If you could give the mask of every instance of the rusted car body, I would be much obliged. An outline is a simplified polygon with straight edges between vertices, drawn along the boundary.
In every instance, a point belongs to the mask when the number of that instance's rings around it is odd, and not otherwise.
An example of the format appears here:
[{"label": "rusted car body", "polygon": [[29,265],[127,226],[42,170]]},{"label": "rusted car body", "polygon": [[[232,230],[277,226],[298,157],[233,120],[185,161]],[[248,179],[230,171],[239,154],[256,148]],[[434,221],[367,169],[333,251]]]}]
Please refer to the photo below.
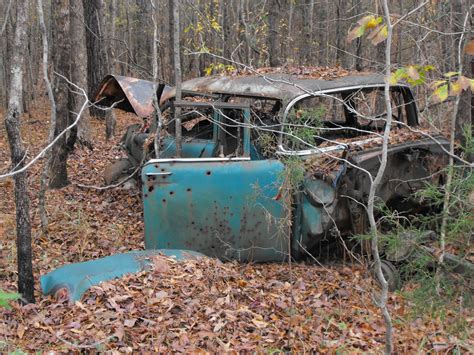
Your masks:
[{"label": "rusted car body", "polygon": [[[346,240],[351,235],[363,233],[367,230],[365,207],[370,186],[369,172],[374,177],[380,164],[385,105],[383,99],[384,76],[374,74],[346,75],[326,80],[279,74],[236,76],[225,76],[197,78],[182,83],[183,99],[176,103],[174,89],[148,85],[158,91],[164,125],[159,139],[160,151],[156,155],[148,139],[155,134],[153,123],[129,128],[123,139],[130,171],[143,164],[141,176],[145,224],[146,248],[187,249],[223,259],[246,261],[281,261],[291,256],[301,258],[315,252],[324,241]],[[448,143],[440,136],[437,142],[409,130],[418,125],[418,111],[410,87],[400,84],[391,87],[393,111],[393,137],[389,148],[387,170],[377,192],[379,202],[408,216],[420,212],[423,208],[413,195],[427,182],[442,183],[442,174],[433,174],[441,169],[447,161],[442,145]],[[96,99],[100,100],[109,91],[106,101],[110,104],[121,100],[121,108],[149,117],[153,111],[152,90],[140,95],[128,86],[144,85],[129,79],[122,95],[109,89],[110,83],[105,80]],[[306,169],[297,186],[292,186],[290,201],[280,197],[287,186],[288,165],[296,160]],[[182,111],[180,127],[175,124],[173,111],[178,106]],[[182,130],[181,153],[177,155],[176,130]]]},{"label": "rusted car body", "polygon": [[[52,293],[66,287],[72,300],[78,299],[87,288],[102,281],[142,270],[151,254],[173,255],[178,259],[205,256],[228,260],[264,262],[306,258],[320,253],[323,245],[343,244],[346,250],[358,247],[349,237],[367,232],[366,208],[370,184],[370,175],[374,177],[380,165],[382,134],[385,125],[384,76],[371,74],[345,75],[320,78],[278,74],[209,77],[193,79],[182,83],[182,100],[176,101],[174,88],[131,78],[110,75],[104,79],[95,98],[99,104],[132,112],[144,119],[144,123],[130,126],[121,140],[126,156],[107,170],[106,182],[111,183],[140,171],[138,179],[143,195],[146,251],[124,254],[62,267],[41,278],[44,293]],[[449,143],[442,137],[429,138],[412,130],[418,123],[418,111],[410,87],[401,84],[390,87],[393,110],[392,136],[390,141],[386,171],[376,193],[378,203],[407,217],[422,212],[425,208],[416,197],[416,193],[427,183],[443,184],[443,174],[438,172],[448,163],[444,149]],[[393,264],[385,261],[382,267],[393,288],[397,277]],[[154,110],[157,102],[161,112],[161,128]],[[401,253],[394,257],[384,256],[395,262],[402,259]],[[175,115],[177,107],[182,112],[176,121]]]}]

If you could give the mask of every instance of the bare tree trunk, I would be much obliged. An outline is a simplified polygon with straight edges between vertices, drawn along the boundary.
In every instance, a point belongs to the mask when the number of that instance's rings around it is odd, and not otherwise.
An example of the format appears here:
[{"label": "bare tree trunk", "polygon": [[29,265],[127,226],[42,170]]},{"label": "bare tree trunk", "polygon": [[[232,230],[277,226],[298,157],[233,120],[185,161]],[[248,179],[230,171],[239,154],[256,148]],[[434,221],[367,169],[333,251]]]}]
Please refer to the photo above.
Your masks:
[{"label": "bare tree trunk", "polygon": [[[472,108],[471,104],[473,95],[471,90],[466,90],[461,93],[460,97],[459,108],[458,107],[455,128],[455,138],[462,142],[466,142],[463,133],[464,126],[472,125]],[[463,53],[462,58],[462,62],[457,64],[462,68],[462,75],[472,78],[474,74],[472,70],[474,61],[473,57]],[[468,33],[464,37],[472,40],[472,15],[465,27],[461,22],[455,26],[454,30],[458,32],[462,32],[466,31]],[[470,13],[471,0],[463,0],[462,5],[459,10],[464,14]],[[457,40],[462,42],[463,35]]]},{"label": "bare tree trunk", "polygon": [[267,0],[268,12],[268,39],[267,37],[268,47],[269,65],[272,67],[281,66],[281,59],[279,56],[278,36],[279,30],[279,13],[280,15],[278,0]]},{"label": "bare tree trunk", "polygon": [[[125,0],[125,7],[126,29],[126,35],[124,36],[124,40],[127,44],[127,48],[126,71],[127,75],[130,75],[130,69],[131,59],[133,55],[131,48],[131,32],[129,8],[130,6],[129,1],[131,0]],[[89,64],[90,66],[90,61]]]},{"label": "bare tree trunk", "polygon": [[[44,20],[42,0],[37,0],[37,7],[40,26],[40,30],[42,35],[43,47],[43,60],[42,64],[43,70],[43,75],[51,105],[50,128],[48,139],[49,144],[54,138],[54,131],[56,124],[56,107],[51,82],[48,73],[48,63],[49,49],[47,36],[47,32]],[[46,164],[44,165],[40,180],[40,189],[38,195],[38,208],[42,232],[46,235],[48,232],[48,221],[46,209],[46,193],[49,175],[48,170],[49,162],[51,158],[51,152],[49,151],[46,155]]]},{"label": "bare tree trunk", "polygon": [[[152,16],[151,16],[153,24],[153,43],[152,41],[153,80],[156,84],[158,81],[158,57],[157,53],[158,33],[158,25],[157,21],[156,16],[158,12],[157,9],[158,7],[157,0],[150,0],[152,8]],[[154,90],[153,104],[154,108],[154,118],[156,127],[155,131],[154,146],[155,157],[159,159],[160,147],[160,138],[162,126],[162,118],[160,110],[159,105],[157,94],[157,88],[155,85]]]},{"label": "bare tree trunk", "polygon": [[[175,97],[175,101],[181,101],[181,71],[180,48],[180,27],[179,0],[172,1],[173,27],[173,55],[174,59],[175,81],[176,93]],[[181,116],[181,111],[180,107],[175,107],[175,112],[176,130],[175,134],[176,140],[176,153],[177,157],[181,157],[181,121],[180,114]]]},{"label": "bare tree trunk", "polygon": [[118,68],[117,68],[115,48],[118,41],[116,41],[116,29],[117,7],[117,0],[111,0],[109,5],[110,19],[110,38],[108,46],[109,50],[109,58],[110,70],[115,73],[118,72]]},{"label": "bare tree trunk", "polygon": [[[71,81],[80,87],[87,90],[88,86],[87,77],[87,54],[85,34],[83,5],[81,0],[70,0],[70,28],[69,35],[71,43],[74,43],[74,55],[70,56],[71,61],[70,63]],[[92,143],[90,133],[90,118],[88,113],[86,112],[81,118],[78,124],[77,134],[78,142],[92,149]],[[71,111],[78,113],[82,105],[82,95],[71,93],[70,100]]]},{"label": "bare tree trunk", "polygon": [[231,24],[229,12],[232,3],[226,0],[221,0],[222,16],[222,26],[223,30],[222,51],[224,58],[231,58],[231,44],[232,46],[231,37]]},{"label": "bare tree trunk", "polygon": [[[103,77],[106,75],[107,70],[106,65],[105,50],[101,36],[100,20],[103,15],[101,6],[102,0],[97,0],[93,1],[87,0],[83,0],[86,40],[88,71],[88,90],[87,90],[89,98],[92,102],[94,93]],[[105,118],[106,114],[104,111],[91,106],[90,109],[90,115],[102,118]]]},{"label": "bare tree trunk", "polygon": [[[169,0],[168,3],[168,8],[169,12],[168,17],[168,25],[169,35],[168,33],[169,41],[169,48],[174,48],[174,19],[173,21],[174,15],[173,10],[175,5],[174,4],[176,0]],[[169,55],[170,73],[170,79],[173,80],[175,75],[175,66],[174,55],[173,51],[169,50],[168,51]]]},{"label": "bare tree trunk", "polygon": [[246,0],[240,0],[239,19],[240,25],[244,29],[240,31],[243,35],[244,49],[244,54],[243,59],[244,63],[248,64],[249,66],[250,62],[250,42],[248,26],[246,18],[245,1]]},{"label": "bare tree trunk", "polygon": [[[68,39],[69,33],[69,0],[52,0],[53,13],[52,22],[53,33],[52,56],[54,71],[68,78],[69,72],[70,44]],[[69,184],[67,170],[68,143],[64,134],[53,147],[51,153],[51,158],[49,162],[49,175],[50,177],[49,188],[61,188]],[[69,101],[68,84],[61,78],[57,77],[53,79],[53,84],[56,106],[56,123],[54,133],[55,137],[61,132],[65,130],[68,125],[69,119]]]},{"label": "bare tree trunk", "polygon": [[376,220],[374,214],[374,209],[376,193],[384,175],[387,163],[388,150],[392,119],[392,111],[389,78],[391,74],[391,49],[393,29],[391,22],[387,0],[382,0],[383,14],[388,32],[385,47],[385,71],[386,81],[384,89],[386,110],[386,119],[383,137],[382,152],[380,165],[376,175],[370,186],[367,207],[368,218],[372,237],[371,244],[372,255],[374,258],[375,270],[377,278],[381,286],[381,292],[380,297],[376,300],[376,304],[380,309],[384,318],[386,328],[385,339],[385,353],[390,354],[393,350],[393,330],[391,318],[387,307],[388,293],[388,283],[383,274],[379,250],[379,240]]},{"label": "bare tree trunk", "polygon": [[[448,219],[450,212],[450,208],[454,170],[454,161],[453,157],[454,155],[457,120],[459,116],[459,112],[461,105],[462,96],[458,95],[455,100],[455,102],[450,124],[450,138],[449,159],[447,175],[445,187],[444,186],[445,191],[443,203],[443,207],[442,220],[440,230],[440,252],[438,260],[439,265],[443,265],[446,251],[446,246]],[[462,54],[464,34],[462,34],[458,40],[458,52],[457,59],[458,63],[457,68],[461,74],[463,71],[463,52]],[[461,26],[461,32],[464,32],[469,19],[469,12],[467,12],[464,22]],[[438,293],[442,291],[439,283],[440,269],[438,269],[437,272],[436,277],[438,281],[437,288]]]},{"label": "bare tree trunk", "polygon": [[305,0],[305,6],[301,8],[301,13],[303,26],[301,32],[302,36],[301,47],[300,54],[301,52],[301,64],[305,65],[309,65],[312,60],[312,47],[313,33],[312,35],[313,27],[313,18],[314,0]]},{"label": "bare tree trunk", "polygon": [[[20,109],[21,103],[23,71],[25,56],[26,30],[28,13],[29,1],[17,2],[16,27],[14,37],[14,45],[12,50],[11,67],[11,79],[9,85],[9,94],[8,111],[5,119],[5,123],[10,147],[12,165],[17,169],[24,167],[25,151],[23,147],[20,131]],[[15,189],[16,223],[17,239],[16,243],[17,249],[18,277],[18,290],[22,295],[24,300],[28,302],[34,302],[34,282],[32,266],[31,229],[29,210],[30,210],[30,202],[28,194],[27,172],[22,172],[14,176]]]}]

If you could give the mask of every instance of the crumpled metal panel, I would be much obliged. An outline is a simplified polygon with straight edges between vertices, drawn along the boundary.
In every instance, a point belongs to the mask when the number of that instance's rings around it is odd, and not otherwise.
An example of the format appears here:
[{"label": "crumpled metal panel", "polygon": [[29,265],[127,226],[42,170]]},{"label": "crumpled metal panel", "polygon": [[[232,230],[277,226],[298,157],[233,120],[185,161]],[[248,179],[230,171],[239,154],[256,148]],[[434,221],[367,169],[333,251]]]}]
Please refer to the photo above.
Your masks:
[{"label": "crumpled metal panel", "polygon": [[118,254],[84,262],[69,264],[61,267],[41,277],[40,281],[42,290],[45,295],[54,294],[59,290],[64,289],[67,291],[69,299],[73,302],[79,300],[84,293],[91,287],[105,281],[120,277],[126,274],[139,272],[147,268],[152,262],[151,257],[159,255],[174,257],[178,260],[194,259],[205,256],[197,252],[182,250],[172,250],[160,249],[162,250],[134,251],[126,253]]},{"label": "crumpled metal panel", "polygon": [[[93,100],[100,106],[110,107],[115,103],[115,107],[125,111],[134,113],[138,116],[143,118],[150,116],[153,112],[153,101],[155,92],[158,88],[158,84],[150,81],[134,78],[116,75],[108,75],[103,79]],[[168,93],[172,88],[166,85],[162,94]],[[160,99],[160,105],[164,102]]]}]

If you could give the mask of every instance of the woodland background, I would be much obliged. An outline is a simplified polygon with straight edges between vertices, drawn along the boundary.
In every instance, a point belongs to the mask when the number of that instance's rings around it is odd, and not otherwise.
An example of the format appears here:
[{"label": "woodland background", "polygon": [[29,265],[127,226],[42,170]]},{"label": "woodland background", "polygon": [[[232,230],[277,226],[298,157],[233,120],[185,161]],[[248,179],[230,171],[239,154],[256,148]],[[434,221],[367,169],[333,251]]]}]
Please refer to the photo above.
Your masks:
[{"label": "woodland background", "polygon": [[[370,295],[373,285],[366,270],[359,265],[297,265],[288,273],[288,264],[264,266],[229,264],[221,265],[212,261],[195,264],[156,266],[167,276],[151,278],[142,274],[94,288],[77,304],[68,307],[67,302],[41,296],[38,277],[62,264],[87,260],[129,250],[143,249],[143,223],[140,197],[135,192],[118,189],[104,190],[79,186],[102,186],[102,169],[120,155],[119,140],[127,125],[140,120],[123,112],[108,113],[91,108],[81,120],[75,141],[69,143],[72,133],[52,150],[52,170],[63,174],[48,183],[52,189],[40,195],[47,157],[43,157],[26,172],[0,181],[0,291],[17,292],[18,269],[27,265],[19,260],[17,245],[32,244],[32,270],[22,271],[34,278],[36,304],[0,310],[0,351],[72,350],[85,349],[130,351],[148,349],[154,351],[186,351],[204,349],[209,351],[254,350],[382,351],[385,328],[379,310],[372,303]],[[347,35],[365,15],[383,15],[382,1],[374,0],[168,0],[2,0],[0,6],[0,117],[6,118],[14,63],[21,55],[23,72],[17,119],[22,139],[16,158],[11,159],[5,127],[0,125],[0,175],[34,156],[75,117],[81,106],[77,87],[66,83],[65,79],[86,90],[91,100],[101,78],[110,73],[175,84],[175,64],[173,52],[173,6],[180,11],[180,58],[183,79],[206,75],[229,73],[233,75],[245,65],[254,68],[277,66],[303,70],[303,66],[341,66],[352,70],[384,72],[385,66],[385,44],[374,45],[364,36],[348,43]],[[423,124],[446,130],[453,107],[454,96],[441,105],[432,100],[432,83],[458,68],[459,40],[472,40],[472,0],[390,0],[389,5],[394,20],[417,9],[395,26],[391,57],[392,71],[410,65],[433,66],[424,85],[415,87]],[[394,320],[395,349],[400,352],[465,350],[472,349],[472,314],[463,305],[463,297],[473,291],[468,288],[438,313],[430,309],[417,312],[413,299],[402,293],[389,295],[388,306]],[[52,111],[43,77],[43,48],[38,3],[42,6],[48,43],[46,50],[49,72],[57,106]],[[22,236],[24,244],[16,243],[18,197],[30,199],[25,213],[31,226],[30,235]],[[472,122],[471,92],[463,91],[457,111],[456,129],[459,139],[462,125]],[[26,8],[25,39],[20,47],[14,42],[19,12]],[[472,79],[473,56],[463,58],[463,74]],[[46,232],[41,225],[40,204],[45,204],[48,223]],[[15,201],[14,188],[19,181],[24,188]],[[425,293],[417,301],[435,300],[436,296]],[[51,132],[52,112],[58,115]],[[407,284],[406,291],[419,289],[413,284]],[[154,294],[150,289],[166,290]]]},{"label": "woodland background", "polygon": [[[189,0],[180,2],[181,22],[181,59],[183,79],[219,72],[223,70],[219,63],[236,66],[232,62],[219,59],[210,55],[196,53],[209,52],[256,68],[268,66],[297,66],[308,65],[331,66],[338,64],[348,69],[380,71],[384,66],[384,45],[374,47],[369,41],[362,38],[346,43],[347,33],[361,17],[370,14],[382,15],[379,1],[369,0],[255,0]],[[172,17],[170,5],[173,1],[127,0],[72,1],[69,9],[67,0],[44,0],[45,21],[51,38],[53,30],[51,20],[59,11],[78,18],[84,29],[70,31],[69,38],[70,57],[79,57],[85,63],[84,50],[89,51],[88,77],[92,89],[107,72],[147,79],[152,79],[154,19],[158,28],[158,78],[172,85],[174,81]],[[456,67],[457,45],[462,29],[463,16],[470,8],[471,0],[433,0],[406,19],[395,29],[391,59],[396,67],[413,64],[434,64],[438,75],[452,70]],[[24,106],[27,111],[32,100],[42,94],[35,89],[41,80],[40,68],[42,49],[35,4],[31,1],[26,48],[26,65]],[[9,74],[9,64],[14,26],[15,1],[5,0],[0,3],[0,13],[5,14],[8,6],[13,2],[12,12],[4,21],[4,31],[1,42],[0,73],[0,103],[6,103]],[[421,1],[393,0],[388,2],[393,16],[404,14],[419,5]],[[66,31],[69,26],[66,22],[62,31]]]}]

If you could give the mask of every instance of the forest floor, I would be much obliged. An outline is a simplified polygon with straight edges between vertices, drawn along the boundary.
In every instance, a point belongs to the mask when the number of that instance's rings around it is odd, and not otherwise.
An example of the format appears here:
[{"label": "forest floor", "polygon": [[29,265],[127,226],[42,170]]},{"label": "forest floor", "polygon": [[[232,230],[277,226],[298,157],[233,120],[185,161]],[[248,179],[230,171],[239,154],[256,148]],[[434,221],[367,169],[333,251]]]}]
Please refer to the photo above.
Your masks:
[{"label": "forest floor", "polygon": [[[138,120],[134,116],[117,112],[117,137],[106,143],[104,121],[91,120],[94,150],[79,146],[69,157],[69,178],[72,184],[61,190],[49,191],[47,195],[47,209],[49,217],[49,235],[42,235],[37,211],[39,179],[44,160],[36,164],[29,170],[35,283],[37,304],[22,307],[13,302],[10,310],[0,309],[0,352],[19,350],[30,352],[41,351],[115,350],[125,352],[141,350],[190,352],[257,351],[273,352],[279,350],[333,352],[337,351],[382,352],[385,328],[380,312],[370,298],[373,285],[363,266],[350,263],[320,265],[296,263],[290,268],[288,264],[253,264],[221,263],[215,260],[188,261],[179,263],[164,257],[157,257],[151,270],[93,287],[76,304],[41,295],[39,277],[61,265],[143,248],[143,217],[140,197],[135,191],[118,189],[104,190],[80,188],[75,184],[102,185],[102,171],[108,163],[122,154],[117,145],[126,126]],[[425,351],[473,350],[473,333],[455,333],[460,313],[470,311],[453,309],[442,318],[413,317],[410,303],[401,293],[390,294],[389,306],[393,319],[396,351],[403,353]],[[13,180],[0,180],[0,290],[16,292],[15,207],[13,197]],[[50,122],[47,101],[41,100],[22,119],[22,135],[30,157],[37,153],[45,143]],[[9,152],[4,125],[0,129],[0,171],[7,171],[10,165]],[[463,313],[467,325],[473,325],[473,313]]]}]

